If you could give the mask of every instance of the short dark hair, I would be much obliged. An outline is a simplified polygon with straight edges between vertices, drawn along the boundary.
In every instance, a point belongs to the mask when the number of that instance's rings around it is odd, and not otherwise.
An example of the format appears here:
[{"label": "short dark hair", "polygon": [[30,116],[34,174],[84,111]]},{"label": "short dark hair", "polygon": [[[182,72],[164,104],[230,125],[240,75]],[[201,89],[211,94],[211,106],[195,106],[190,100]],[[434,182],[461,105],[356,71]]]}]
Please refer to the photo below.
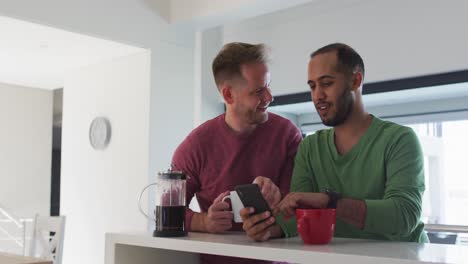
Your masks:
[{"label": "short dark hair", "polygon": [[356,71],[361,72],[364,77],[365,73],[365,69],[363,60],[361,57],[354,49],[347,45],[342,43],[333,43],[320,48],[312,53],[310,56],[311,59],[317,55],[332,52],[336,52],[338,61],[337,65],[338,69],[337,70],[349,76],[356,72]]},{"label": "short dark hair", "polygon": [[213,61],[212,65],[212,69],[215,81],[218,88],[219,89],[222,83],[227,80],[230,80],[236,77],[242,77],[240,68],[242,64],[261,63],[265,64],[268,63],[268,54],[264,44],[253,44],[238,42],[233,42],[224,45]]}]

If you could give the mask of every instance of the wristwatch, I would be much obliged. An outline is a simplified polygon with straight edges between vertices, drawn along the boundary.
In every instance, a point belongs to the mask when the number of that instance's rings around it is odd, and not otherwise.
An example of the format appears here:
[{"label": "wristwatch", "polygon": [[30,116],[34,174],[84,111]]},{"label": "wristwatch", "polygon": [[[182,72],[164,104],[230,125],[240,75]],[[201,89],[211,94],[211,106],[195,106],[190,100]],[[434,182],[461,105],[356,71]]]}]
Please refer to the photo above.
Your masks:
[{"label": "wristwatch", "polygon": [[341,194],[337,192],[327,188],[324,193],[328,195],[329,199],[329,201],[327,207],[327,208],[331,208],[336,209],[338,200],[342,198],[342,196]]}]

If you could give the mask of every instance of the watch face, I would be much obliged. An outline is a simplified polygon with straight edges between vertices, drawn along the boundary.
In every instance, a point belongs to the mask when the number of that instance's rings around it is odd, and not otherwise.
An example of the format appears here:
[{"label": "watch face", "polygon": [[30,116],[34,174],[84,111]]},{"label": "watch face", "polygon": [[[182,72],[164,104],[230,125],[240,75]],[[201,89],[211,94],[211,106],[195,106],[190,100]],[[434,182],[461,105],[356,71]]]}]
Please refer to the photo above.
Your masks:
[{"label": "watch face", "polygon": [[89,134],[89,138],[91,146],[95,149],[105,149],[109,143],[111,135],[111,128],[109,120],[103,117],[96,117],[92,122],[90,126]]}]

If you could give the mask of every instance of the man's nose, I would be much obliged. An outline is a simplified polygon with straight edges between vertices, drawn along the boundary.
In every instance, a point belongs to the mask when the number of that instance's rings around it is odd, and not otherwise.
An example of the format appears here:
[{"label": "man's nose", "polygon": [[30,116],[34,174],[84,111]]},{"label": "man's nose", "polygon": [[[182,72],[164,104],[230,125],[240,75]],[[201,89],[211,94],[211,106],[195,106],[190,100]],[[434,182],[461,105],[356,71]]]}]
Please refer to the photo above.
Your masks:
[{"label": "man's nose", "polygon": [[322,88],[318,87],[316,87],[312,92],[312,97],[315,101],[324,100],[326,96],[326,95],[323,90]]},{"label": "man's nose", "polygon": [[271,90],[272,89],[268,88],[264,90],[266,90],[266,92],[264,94],[263,100],[266,102],[270,102],[270,103],[274,101],[274,98],[271,92]]}]

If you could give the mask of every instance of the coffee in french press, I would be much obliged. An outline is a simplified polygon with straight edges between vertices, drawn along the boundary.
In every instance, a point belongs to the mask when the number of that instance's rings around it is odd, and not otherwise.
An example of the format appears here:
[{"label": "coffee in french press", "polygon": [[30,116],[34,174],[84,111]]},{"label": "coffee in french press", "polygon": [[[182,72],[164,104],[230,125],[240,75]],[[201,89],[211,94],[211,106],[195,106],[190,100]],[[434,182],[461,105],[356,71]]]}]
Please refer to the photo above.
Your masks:
[{"label": "coffee in french press", "polygon": [[[161,237],[178,237],[187,235],[185,228],[185,214],[186,202],[185,198],[186,192],[186,181],[187,177],[183,172],[170,170],[163,172],[159,172],[155,183],[150,184],[144,188],[140,196],[140,199],[143,193],[149,186],[154,185],[156,186],[155,199],[155,208],[154,212],[155,218],[151,218],[155,223],[155,229],[152,236]],[[140,211],[147,216],[142,209],[140,203]]]}]

